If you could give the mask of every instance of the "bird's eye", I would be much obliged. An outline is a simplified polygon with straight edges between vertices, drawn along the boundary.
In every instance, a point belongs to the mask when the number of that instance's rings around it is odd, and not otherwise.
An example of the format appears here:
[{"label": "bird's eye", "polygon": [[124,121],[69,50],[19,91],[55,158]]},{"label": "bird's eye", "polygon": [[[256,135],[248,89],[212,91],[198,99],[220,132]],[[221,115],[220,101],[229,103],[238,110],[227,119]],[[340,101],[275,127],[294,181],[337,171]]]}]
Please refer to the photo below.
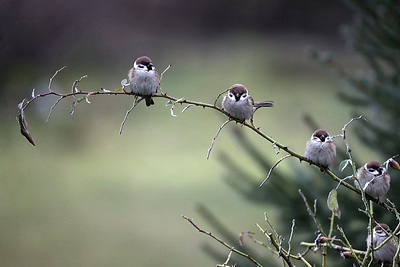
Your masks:
[{"label": "bird's eye", "polygon": [[229,95],[230,98],[233,98],[234,96],[234,94],[230,92]]},{"label": "bird's eye", "polygon": [[368,168],[369,173],[370,172],[374,172],[376,170],[372,168]]},{"label": "bird's eye", "polygon": [[247,94],[242,94],[241,98],[243,98],[243,99],[247,97]]},{"label": "bird's eye", "polygon": [[144,68],[145,66],[142,64],[138,64],[139,69],[140,68]]}]

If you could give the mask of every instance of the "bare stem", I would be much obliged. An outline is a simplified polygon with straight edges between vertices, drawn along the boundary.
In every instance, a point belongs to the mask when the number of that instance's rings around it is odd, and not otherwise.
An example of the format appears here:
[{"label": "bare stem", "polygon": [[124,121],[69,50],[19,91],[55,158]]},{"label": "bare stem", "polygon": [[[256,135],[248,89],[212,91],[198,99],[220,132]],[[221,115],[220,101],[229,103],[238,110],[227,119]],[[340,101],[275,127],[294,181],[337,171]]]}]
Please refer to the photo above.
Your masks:
[{"label": "bare stem", "polygon": [[52,90],[51,88],[53,80],[58,74],[59,72],[66,68],[66,66],[64,66],[62,67],[56,71],[53,75],[49,80],[48,91],[51,92]]},{"label": "bare stem", "polygon": [[230,251],[225,262],[222,264],[218,264],[217,267],[226,267],[229,262],[232,255],[232,251],[233,252],[231,249]]},{"label": "bare stem", "polygon": [[45,123],[47,124],[53,111],[56,106],[64,97],[62,96],[58,98],[56,102],[52,105],[49,112]]},{"label": "bare stem", "polygon": [[308,202],[305,196],[299,188],[299,193],[303,200],[307,210],[309,214],[312,218],[317,226],[318,229],[325,237],[326,235],[321,224],[320,223],[316,215],[316,211],[313,211],[308,203]]},{"label": "bare stem", "polygon": [[220,93],[219,93],[214,102],[214,106],[216,107],[216,104],[219,98],[229,90],[230,89],[226,89],[226,90]]},{"label": "bare stem", "polygon": [[73,83],[72,87],[71,92],[77,92],[79,91],[78,86],[79,83],[84,79],[88,77],[89,76],[85,75],[81,77]]},{"label": "bare stem", "polygon": [[260,189],[268,179],[269,179],[272,172],[274,168],[278,166],[280,162],[281,163],[284,159],[291,157],[293,155],[286,155],[283,157],[274,164],[269,171],[266,177],[259,186]]},{"label": "bare stem", "polygon": [[360,255],[364,255],[365,253],[364,251],[364,254],[362,254],[353,249],[353,246],[352,248],[351,244],[348,239],[344,232],[343,228],[342,228],[338,226],[339,227],[337,227],[339,231],[343,237],[345,241],[346,246],[347,244],[348,249],[352,254],[353,257],[360,263],[361,261],[359,257],[357,256]]},{"label": "bare stem", "polygon": [[160,75],[160,82],[163,78],[163,75],[170,69],[171,65],[168,65],[165,69]]},{"label": "bare stem", "polygon": [[[332,243],[330,244],[324,243],[323,246],[328,246],[332,249],[339,251],[349,251],[350,253],[351,249],[350,248]],[[313,248],[319,246],[314,242],[301,242],[300,245],[303,246]],[[359,250],[353,249],[352,251],[357,254],[360,255],[365,255],[365,251],[361,250]]]},{"label": "bare stem", "polygon": [[204,230],[194,223],[193,219],[191,219],[184,215],[181,215],[182,217],[183,218],[189,222],[195,229],[201,233],[202,233],[209,236],[220,243],[221,244],[226,247],[231,251],[241,256],[246,258],[252,262],[257,266],[262,267],[262,265],[258,262],[251,256],[243,252],[236,249],[232,246],[225,242],[221,239],[217,237],[213,234],[210,232]]},{"label": "bare stem", "polygon": [[216,139],[221,131],[228,123],[232,121],[233,120],[229,119],[223,123],[219,128],[216,134],[213,138],[210,146],[207,153],[207,157],[205,158],[209,159],[210,154],[212,150]]},{"label": "bare stem", "polygon": [[140,101],[144,99],[144,98],[137,99],[139,98],[135,96],[133,102],[132,107],[128,110],[127,111],[124,117],[120,127],[119,133],[121,136],[123,129],[123,128],[129,115]]},{"label": "bare stem", "polygon": [[288,241],[288,253],[290,256],[291,252],[292,240],[294,232],[295,224],[295,219],[292,219],[292,224],[290,234]]}]

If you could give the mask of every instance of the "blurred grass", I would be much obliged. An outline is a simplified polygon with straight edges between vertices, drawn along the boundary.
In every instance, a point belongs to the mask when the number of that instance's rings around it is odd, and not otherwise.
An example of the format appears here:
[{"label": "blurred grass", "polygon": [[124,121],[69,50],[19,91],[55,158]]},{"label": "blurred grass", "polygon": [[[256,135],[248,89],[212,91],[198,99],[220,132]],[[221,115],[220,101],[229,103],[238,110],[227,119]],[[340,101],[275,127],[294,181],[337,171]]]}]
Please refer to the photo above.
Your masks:
[{"label": "blurred grass", "polygon": [[[148,108],[142,105],[136,108],[129,118],[122,135],[117,134],[124,114],[131,104],[130,96],[93,97],[90,105],[81,103],[72,117],[68,114],[70,102],[66,101],[58,106],[48,124],[44,124],[48,109],[54,100],[40,100],[26,111],[30,130],[38,146],[32,148],[18,133],[13,111],[6,112],[10,116],[2,117],[0,166],[1,228],[0,255],[3,266],[212,266],[217,263],[200,250],[201,244],[208,243],[218,251],[229,253],[213,240],[199,234],[181,218],[181,213],[193,218],[198,224],[206,229],[210,226],[197,213],[196,206],[201,203],[209,208],[236,233],[249,230],[256,231],[255,222],[263,223],[263,212],[268,209],[268,203],[259,207],[237,195],[221,178],[225,172],[218,158],[218,151],[224,151],[238,158],[261,182],[265,174],[246,157],[229,133],[229,126],[221,132],[209,160],[205,159],[212,137],[225,118],[213,111],[192,107],[182,114],[179,105],[175,108],[176,118],[171,117],[165,100],[158,98],[155,106]],[[295,45],[291,42],[267,39],[233,38],[224,42],[218,41],[197,47],[178,44],[164,49],[171,49],[167,57],[153,58],[159,72],[170,63],[172,67],[164,76],[163,91],[174,96],[212,103],[218,93],[235,83],[244,83],[256,100],[274,100],[275,108],[259,110],[255,116],[256,124],[272,137],[301,153],[311,133],[301,118],[306,113],[311,114],[321,126],[338,135],[343,124],[349,120],[350,108],[339,102],[334,94],[343,86],[315,63],[306,58],[303,45]],[[96,90],[101,87],[117,88],[121,79],[125,78],[126,72],[112,71],[108,77],[105,70],[93,71],[80,87]],[[248,136],[272,158],[279,159],[282,155],[276,155],[271,145],[248,131]],[[87,73],[66,73],[58,77],[55,85],[69,89],[74,79]],[[46,77],[38,79],[37,90],[46,90]],[[279,168],[290,173],[289,164],[282,164]],[[342,50],[338,55],[353,63]],[[278,227],[290,227],[289,222]],[[26,97],[32,92],[27,87]]]}]

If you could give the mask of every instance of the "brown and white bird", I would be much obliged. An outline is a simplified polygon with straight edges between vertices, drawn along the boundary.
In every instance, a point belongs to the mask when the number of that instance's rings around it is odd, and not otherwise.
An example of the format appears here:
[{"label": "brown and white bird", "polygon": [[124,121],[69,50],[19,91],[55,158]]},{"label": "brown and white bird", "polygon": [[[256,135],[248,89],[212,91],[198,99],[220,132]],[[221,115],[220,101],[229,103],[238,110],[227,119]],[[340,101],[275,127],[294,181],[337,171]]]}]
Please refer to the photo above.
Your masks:
[{"label": "brown and white bird", "polygon": [[254,102],[253,98],[248,94],[248,90],[244,85],[240,84],[234,84],[229,88],[228,92],[224,97],[222,103],[222,107],[231,117],[239,120],[244,122],[246,120],[252,119],[254,113],[258,108],[263,107],[273,107],[273,101],[266,101]]},{"label": "brown and white bird", "polygon": [[131,93],[141,96],[145,99],[147,107],[154,104],[152,97],[157,91],[159,89],[160,85],[158,74],[150,58],[146,56],[141,56],[135,60],[133,67],[128,74],[128,78],[131,90]]},{"label": "brown and white bird", "polygon": [[[387,193],[390,188],[390,176],[386,168],[379,163],[381,162],[376,161],[372,161],[365,164],[365,165],[358,169],[357,173],[357,177],[361,183],[361,187],[365,190],[365,193],[371,196],[379,199],[379,197],[383,196]],[[355,180],[355,185],[357,189],[361,190],[358,182]]]},{"label": "brown and white bird", "polygon": [[307,159],[313,163],[321,166],[326,168],[330,168],[333,166],[336,156],[336,147],[334,143],[332,138],[326,130],[322,129],[318,129],[312,134],[310,139],[307,142],[305,151],[304,155]]},{"label": "brown and white bird", "polygon": [[[392,263],[397,249],[397,246],[394,239],[398,242],[398,237],[394,237],[384,245],[381,248],[374,252],[373,257],[374,255],[374,259],[382,263]],[[389,235],[387,234],[391,234],[391,230],[387,224],[381,223],[373,228],[373,247],[375,248],[379,246]],[[371,237],[372,236],[368,235],[367,240],[367,246],[370,247],[371,243]]]}]

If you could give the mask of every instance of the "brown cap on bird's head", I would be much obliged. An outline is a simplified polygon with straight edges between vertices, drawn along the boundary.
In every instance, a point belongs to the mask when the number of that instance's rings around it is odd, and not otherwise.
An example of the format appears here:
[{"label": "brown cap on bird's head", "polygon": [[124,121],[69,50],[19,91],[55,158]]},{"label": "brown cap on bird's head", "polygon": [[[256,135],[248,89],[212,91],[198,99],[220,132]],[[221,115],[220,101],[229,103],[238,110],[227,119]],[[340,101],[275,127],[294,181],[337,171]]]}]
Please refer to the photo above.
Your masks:
[{"label": "brown cap on bird's head", "polygon": [[312,137],[316,137],[320,139],[323,142],[325,142],[325,140],[329,135],[329,133],[324,129],[319,129],[315,131],[312,135]]},{"label": "brown cap on bird's head", "polygon": [[236,101],[240,101],[239,100],[242,95],[246,95],[248,94],[248,90],[247,89],[244,85],[240,84],[233,84],[229,89],[229,94],[233,94],[234,98],[235,96]]},{"label": "brown cap on bird's head", "polygon": [[136,64],[141,64],[146,65],[150,63],[152,63],[152,61],[149,57],[145,56],[142,56],[138,58],[135,61]]},{"label": "brown cap on bird's head", "polygon": [[373,160],[375,161],[371,161],[367,163],[366,162],[366,167],[367,169],[371,168],[372,169],[377,169],[375,170],[379,169],[380,166],[381,168],[381,163],[377,161]]},{"label": "brown cap on bird's head", "polygon": [[229,89],[229,91],[236,95],[236,94],[240,94],[247,93],[248,90],[247,89],[244,85],[240,84],[236,84],[232,85]]},{"label": "brown cap on bird's head", "polygon": [[389,233],[391,232],[391,230],[387,224],[383,223],[380,223],[374,227],[374,230],[377,231],[382,231],[384,230]]},{"label": "brown cap on bird's head", "polygon": [[380,162],[374,160],[369,162],[364,165],[365,170],[371,173],[374,173],[374,175],[381,175],[388,171],[386,169],[384,166],[382,166]]},{"label": "brown cap on bird's head", "polygon": [[134,67],[140,66],[141,65],[146,67],[149,71],[154,69],[154,66],[151,59],[149,57],[145,56],[140,56],[142,57],[137,58],[134,63]]}]

